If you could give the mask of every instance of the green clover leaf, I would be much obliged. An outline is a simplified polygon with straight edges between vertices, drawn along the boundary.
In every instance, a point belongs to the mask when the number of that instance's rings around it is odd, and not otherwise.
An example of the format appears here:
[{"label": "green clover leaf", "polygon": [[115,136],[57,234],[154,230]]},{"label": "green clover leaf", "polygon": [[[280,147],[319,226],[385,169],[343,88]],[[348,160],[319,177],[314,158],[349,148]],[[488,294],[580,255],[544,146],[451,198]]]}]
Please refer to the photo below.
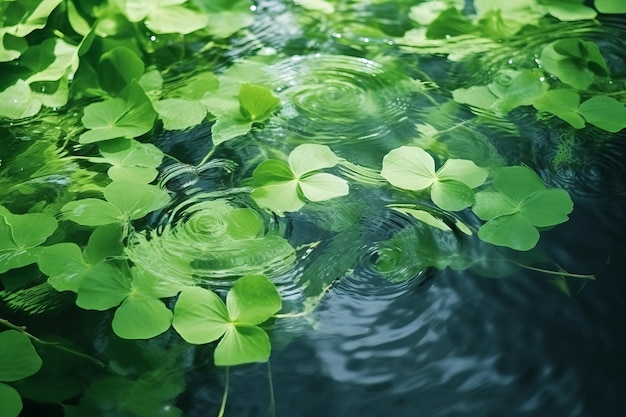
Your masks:
[{"label": "green clover leaf", "polygon": [[185,284],[174,279],[168,281],[157,277],[138,267],[129,268],[126,263],[116,264],[112,262],[101,261],[90,269],[83,277],[77,292],[76,304],[83,309],[96,310],[102,311],[119,306],[115,312],[112,324],[113,331],[121,338],[130,339],[148,339],[156,336],[166,331],[171,325],[172,313],[160,299],[176,295]]},{"label": "green clover leaf", "polygon": [[457,159],[448,159],[439,170],[435,171],[435,162],[432,156],[422,149],[417,147],[403,146],[390,151],[383,159],[383,164],[381,175],[393,186],[407,190],[416,191],[430,189],[431,198],[436,205],[444,210],[457,211],[471,206],[474,201],[474,193],[473,189],[483,184],[488,174],[486,169],[476,166],[472,161]]},{"label": "green clover leaf", "polygon": [[287,163],[279,160],[267,160],[260,164],[253,173],[253,179],[259,186],[252,191],[252,197],[261,207],[269,209],[281,215],[286,211],[296,211],[303,207],[306,201],[324,201],[349,194],[348,182],[332,174],[317,172],[322,169],[334,167],[338,163],[338,159],[328,146],[315,144],[304,144],[298,146],[290,153]]},{"label": "green clover leaf", "polygon": [[2,206],[0,206],[0,273],[16,268],[28,265],[36,261],[36,256],[40,246],[57,228],[57,222],[55,218],[47,214],[41,213],[33,213],[18,215],[12,213]]},{"label": "green clover leaf", "polygon": [[499,170],[493,180],[493,186],[496,191],[482,191],[477,193],[475,197],[476,201],[472,209],[480,219],[487,221],[478,231],[478,235],[481,240],[499,246],[503,246],[522,251],[530,250],[536,245],[539,239],[538,227],[547,227],[562,223],[568,220],[568,214],[573,210],[573,203],[568,193],[561,189],[548,189],[533,171],[524,167],[506,167]]},{"label": "green clover leaf", "polygon": [[181,293],[174,309],[173,327],[188,343],[197,344],[209,343],[221,338],[215,350],[215,364],[219,366],[228,366],[256,362],[266,362],[269,358],[271,347],[267,333],[258,326],[280,310],[282,304],[280,296],[274,284],[264,275],[247,275],[238,279],[230,290],[224,303],[220,297],[212,291],[197,287],[186,288]]},{"label": "green clover leaf", "polygon": [[164,190],[157,186],[139,183],[129,180],[114,181],[105,187],[104,196],[107,201],[94,198],[89,198],[73,201],[63,206],[61,210],[65,218],[86,226],[99,226],[112,223],[120,223],[124,224],[131,220],[140,219],[149,213],[165,206],[170,200],[168,193]]}]

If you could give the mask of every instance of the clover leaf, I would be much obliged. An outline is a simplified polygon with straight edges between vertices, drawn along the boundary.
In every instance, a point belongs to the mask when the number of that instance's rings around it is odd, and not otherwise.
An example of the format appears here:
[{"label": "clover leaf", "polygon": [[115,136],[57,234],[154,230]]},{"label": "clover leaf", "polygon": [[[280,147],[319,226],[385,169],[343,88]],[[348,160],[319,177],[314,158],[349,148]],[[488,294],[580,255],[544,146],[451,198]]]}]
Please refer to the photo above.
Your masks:
[{"label": "clover leaf", "polygon": [[107,172],[108,176],[115,181],[119,181],[128,180],[143,183],[148,183],[154,180],[158,173],[156,168],[160,165],[163,158],[163,152],[154,145],[147,143],[141,143],[135,140],[120,139],[103,142],[99,145],[101,158],[90,158],[90,162],[99,162],[112,165]]},{"label": "clover leaf", "polygon": [[120,224],[112,224],[101,226],[94,230],[89,239],[87,247],[82,251],[80,247],[73,242],[64,242],[41,248],[37,257],[37,262],[41,271],[49,277],[47,281],[56,291],[70,291],[77,292],[82,282],[83,277],[99,262],[110,256],[120,256],[124,250],[122,242],[122,229]]},{"label": "clover leaf", "polygon": [[456,211],[469,207],[474,202],[474,193],[473,189],[483,184],[488,174],[487,169],[476,166],[471,160],[451,159],[446,161],[442,167],[435,171],[435,162],[432,156],[421,148],[408,146],[403,146],[390,151],[383,159],[383,164],[381,174],[393,186],[407,190],[416,191],[430,189],[431,200],[439,207],[445,210]]},{"label": "clover leaf", "polygon": [[614,133],[626,128],[626,107],[620,102],[613,98],[605,96],[596,96],[592,97],[580,104],[580,95],[572,90],[566,89],[549,90],[546,94],[534,102],[533,106],[539,111],[551,113],[565,121],[575,128],[580,129],[585,128],[585,121],[601,129]]},{"label": "clover leaf", "polygon": [[47,214],[41,213],[33,213],[18,215],[12,213],[1,205],[0,207],[0,273],[3,273],[11,269],[18,268],[35,262],[38,248],[57,228],[57,222],[55,218]]},{"label": "clover leaf", "polygon": [[154,0],[150,1],[140,0],[126,0],[121,11],[125,14],[130,22],[138,22],[143,20],[147,28],[156,33],[175,33],[188,34],[203,28],[207,25],[208,20],[206,15],[182,6],[188,0]]},{"label": "clover leaf", "polygon": [[22,409],[23,405],[19,394],[15,389],[2,382],[10,382],[19,380],[27,377],[35,373],[41,368],[42,362],[27,336],[20,332],[15,330],[8,330],[0,333],[0,414],[4,417],[17,417]]},{"label": "clover leaf", "polygon": [[280,105],[280,100],[272,94],[270,90],[264,87],[247,83],[242,83],[239,88],[237,97],[231,94],[232,86],[226,84],[215,94],[203,99],[202,102],[208,110],[217,117],[217,121],[212,127],[212,141],[215,146],[233,138],[245,135],[249,132],[253,124],[265,121]]},{"label": "clover leaf", "polygon": [[607,76],[609,72],[607,65],[598,47],[594,42],[585,41],[575,38],[560,40],[546,45],[543,49],[540,58],[540,63],[543,68],[557,77],[564,83],[578,89],[583,90],[588,88],[595,80],[596,76]]},{"label": "clover leaf", "polygon": [[84,115],[81,119],[85,127],[90,129],[80,136],[79,142],[85,144],[119,138],[132,138],[143,135],[153,127],[156,114],[149,99],[142,88],[136,81],[132,81],[120,94],[117,98],[109,99],[88,105],[84,111]]},{"label": "clover leaf", "polygon": [[296,211],[303,207],[307,200],[316,202],[323,201],[347,195],[349,191],[348,182],[332,174],[317,172],[322,169],[334,167],[338,163],[338,159],[328,146],[316,144],[304,144],[298,146],[290,153],[287,163],[279,160],[268,160],[261,163],[253,173],[253,180],[260,186],[253,190],[251,196],[261,207],[269,209],[281,215],[286,211]]},{"label": "clover leaf", "polygon": [[63,206],[61,210],[65,218],[85,226],[99,226],[112,223],[120,223],[124,224],[132,220],[140,219],[149,213],[165,206],[170,200],[168,192],[157,186],[139,183],[127,180],[114,181],[105,187],[104,194],[106,201],[95,198],[89,198],[72,201]]},{"label": "clover leaf", "polygon": [[154,337],[166,331],[171,325],[172,313],[160,299],[176,295],[186,283],[175,280],[168,280],[161,279],[138,267],[129,268],[125,262],[104,261],[95,265],[84,275],[77,292],[76,304],[80,307],[86,309],[103,311],[118,306],[112,322],[112,327],[115,334],[122,338],[129,339],[146,339]]},{"label": "clover leaf", "polygon": [[219,366],[229,366],[255,362],[265,362],[269,359],[271,347],[267,333],[258,326],[280,310],[282,304],[280,296],[274,284],[264,275],[246,275],[236,281],[226,297],[226,303],[213,291],[197,287],[186,288],[181,292],[174,309],[173,327],[188,343],[195,344],[209,343],[221,338],[215,350],[214,356],[215,364]]},{"label": "clover leaf", "polygon": [[547,227],[559,224],[568,220],[568,214],[573,210],[573,203],[568,193],[561,189],[548,189],[534,172],[527,167],[506,167],[499,169],[494,178],[493,185],[494,191],[479,191],[475,197],[476,201],[472,209],[480,219],[487,221],[478,231],[479,238],[486,242],[522,251],[530,250],[536,245],[539,239],[539,232],[537,228]]}]

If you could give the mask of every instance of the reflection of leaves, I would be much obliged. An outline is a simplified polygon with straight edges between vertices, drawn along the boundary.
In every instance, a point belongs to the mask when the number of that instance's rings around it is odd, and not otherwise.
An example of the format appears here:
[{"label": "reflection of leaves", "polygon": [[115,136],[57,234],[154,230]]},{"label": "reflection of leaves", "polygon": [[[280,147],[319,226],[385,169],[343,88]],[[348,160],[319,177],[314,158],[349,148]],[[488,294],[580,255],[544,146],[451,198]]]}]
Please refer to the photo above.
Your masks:
[{"label": "reflection of leaves", "polygon": [[126,180],[127,181],[115,181],[105,187],[104,196],[107,201],[94,198],[89,198],[73,201],[63,206],[61,210],[66,218],[82,225],[89,226],[98,226],[113,223],[125,223],[131,220],[139,219],[151,212],[163,207],[170,200],[167,192],[157,186],[144,184]]},{"label": "reflection of leaves", "polygon": [[39,245],[43,243],[57,228],[57,222],[54,217],[43,213],[37,213],[18,215],[13,214],[0,205],[0,274],[11,269],[28,265],[36,261],[36,255]]},{"label": "reflection of leaves", "polygon": [[253,173],[253,178],[259,186],[252,191],[252,198],[262,207],[267,208],[280,214],[286,211],[297,211],[304,205],[306,200],[315,201],[323,201],[346,195],[349,193],[347,181],[331,174],[319,173],[319,170],[335,166],[338,160],[334,153],[326,145],[310,144],[305,144],[297,147],[290,153],[287,163],[279,160],[267,160],[260,164]]},{"label": "reflection of leaves", "polygon": [[482,191],[476,194],[476,202],[472,209],[479,218],[488,221],[479,229],[478,236],[484,241],[500,246],[504,246],[523,251],[531,249],[536,245],[539,239],[538,227],[547,227],[562,223],[568,220],[568,214],[573,210],[573,204],[568,193],[561,189],[548,189],[532,170],[524,167],[506,167],[499,170],[493,180],[493,186],[496,191]]},{"label": "reflection of leaves", "polygon": [[435,171],[435,162],[432,156],[422,149],[417,147],[402,146],[391,151],[383,158],[382,176],[393,185],[399,188],[415,191],[430,189],[431,198],[436,205],[445,210],[457,211],[468,207],[473,203],[474,193],[472,189],[484,183],[488,173],[486,169],[476,166],[471,160],[451,159],[446,161],[442,167]]},{"label": "reflection of leaves", "polygon": [[[24,334],[15,330],[8,330],[0,333],[0,381],[9,382],[16,381],[27,377],[37,372],[40,368],[42,364],[41,358],[37,354],[30,341]],[[22,403],[19,395],[15,389],[7,385],[0,382],[0,415],[8,417],[17,417],[22,408]]]},{"label": "reflection of leaves", "polygon": [[254,362],[264,362],[268,360],[271,348],[268,336],[258,325],[267,320],[281,308],[281,298],[273,283],[263,275],[246,275],[237,280],[229,292],[225,303],[212,291],[197,287],[188,288],[181,292],[174,310],[173,326],[186,341],[193,344],[203,344],[212,342],[222,337],[215,350],[215,364],[219,366],[228,366]]}]

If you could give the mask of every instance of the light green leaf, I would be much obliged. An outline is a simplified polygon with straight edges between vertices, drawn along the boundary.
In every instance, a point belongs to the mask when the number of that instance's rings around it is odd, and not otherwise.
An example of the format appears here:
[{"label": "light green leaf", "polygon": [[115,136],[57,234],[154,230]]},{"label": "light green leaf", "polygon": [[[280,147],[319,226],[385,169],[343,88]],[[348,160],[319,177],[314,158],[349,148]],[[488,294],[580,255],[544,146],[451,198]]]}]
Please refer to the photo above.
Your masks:
[{"label": "light green leaf", "polygon": [[218,366],[231,366],[249,363],[262,362],[267,362],[271,353],[271,347],[269,338],[265,332],[261,328],[254,326],[234,326],[232,325],[228,327],[224,336],[216,348],[214,355],[215,364]]},{"label": "light green leaf", "polygon": [[195,4],[210,15],[212,18],[208,20],[206,29],[210,34],[219,38],[225,38],[230,36],[254,22],[254,16],[250,9],[253,4],[250,0],[194,0]]},{"label": "light green leaf", "polygon": [[557,77],[564,83],[581,90],[587,89],[595,80],[596,75],[604,76],[608,75],[608,68],[605,61],[600,52],[598,46],[594,43],[575,38],[557,41],[547,45],[542,50],[540,58],[540,64],[544,69]]},{"label": "light green leaf", "polygon": [[138,84],[134,81],[121,93],[119,98],[111,99],[89,105],[85,108],[82,122],[89,130],[80,136],[79,142],[85,144],[123,137],[130,138],[140,136],[152,129],[156,114],[149,99]]},{"label": "light green leaf", "polygon": [[262,236],[264,227],[263,219],[261,217],[255,210],[244,208],[235,208],[226,215],[224,219],[227,225],[226,230],[227,235],[234,239],[254,239]]},{"label": "light green leaf", "polygon": [[442,181],[449,180],[454,180],[462,183],[466,185],[470,188],[476,188],[484,183],[488,175],[488,170],[484,168],[476,166],[473,161],[458,159],[448,159],[440,169],[436,173],[437,178]]},{"label": "light green leaf", "polygon": [[130,294],[122,303],[115,312],[112,324],[113,330],[117,336],[126,339],[149,339],[163,333],[170,327],[172,319],[172,313],[165,305],[162,301],[151,297],[138,294]]},{"label": "light green leaf", "polygon": [[296,211],[303,207],[305,203],[298,195],[298,181],[294,179],[288,182],[270,184],[255,188],[250,195],[259,206],[273,211],[280,215],[286,212],[291,212]]},{"label": "light green leaf", "polygon": [[566,89],[549,90],[545,94],[534,101],[533,105],[538,111],[551,113],[565,121],[575,128],[580,129],[584,128],[585,124],[585,120],[579,114],[578,109],[580,102],[580,96],[574,91]]},{"label": "light green leaf", "polygon": [[232,326],[229,319],[228,312],[224,303],[217,294],[212,291],[197,287],[191,287],[185,289],[181,292],[174,308],[173,325],[174,329],[178,332],[185,341],[192,344],[202,344],[209,343],[218,339]]},{"label": "light green leaf", "polygon": [[233,118],[226,116],[221,116],[214,124],[211,129],[212,134],[211,139],[215,147],[222,143],[234,138],[246,135],[251,130],[253,122],[237,118]]},{"label": "light green leaf", "polygon": [[102,261],[90,269],[84,276],[82,282],[79,287],[76,302],[78,306],[84,309],[103,311],[118,305],[131,293],[131,274],[127,267],[122,269],[109,262]]},{"label": "light green leaf", "polygon": [[614,133],[618,132],[626,127],[626,107],[620,102],[611,97],[603,96],[594,96],[581,104],[578,109],[579,113],[587,122],[607,131]]},{"label": "light green leaf", "polygon": [[325,145],[313,144],[302,144],[293,149],[288,158],[288,164],[291,171],[296,178],[298,178],[308,173],[321,169],[334,167],[338,163],[338,159],[329,147]]},{"label": "light green leaf", "polygon": [[112,165],[107,172],[110,178],[117,181],[129,180],[146,184],[155,179],[158,174],[157,167],[160,165],[163,158],[163,152],[153,145],[148,143],[141,143],[134,140],[118,139],[103,142],[99,144],[101,154],[103,158],[92,158],[92,162],[102,162]]},{"label": "light green leaf", "polygon": [[[55,218],[45,213],[31,213],[20,215],[12,214],[7,211],[2,216],[10,227],[11,238],[17,248],[31,248],[42,244],[56,229],[58,224]],[[0,244],[0,248],[5,245]]]},{"label": "light green leaf", "polygon": [[206,108],[198,101],[192,101],[176,98],[159,100],[154,103],[154,108],[159,114],[163,123],[163,127],[167,130],[183,130],[198,125],[203,121],[207,114]]},{"label": "light green leaf", "polygon": [[288,164],[283,161],[270,159],[263,162],[257,166],[253,173],[253,178],[256,184],[261,185],[288,182],[296,179]]},{"label": "light green leaf", "polygon": [[90,266],[84,259],[81,250],[76,244],[69,242],[64,242],[55,245],[44,247],[40,250],[37,259],[38,266],[42,272],[49,276],[47,281],[56,291],[70,291],[77,292],[83,277]]},{"label": "light green leaf", "polygon": [[481,227],[478,232],[479,238],[484,241],[499,246],[503,246],[522,251],[526,251],[532,249],[537,243],[539,239],[539,232],[521,213],[511,215],[498,217],[490,220]]},{"label": "light green leaf", "polygon": [[457,103],[470,105],[470,106],[482,109],[492,109],[498,97],[494,94],[491,91],[488,86],[473,86],[468,88],[461,88],[452,91],[452,97]]},{"label": "light green leaf", "polygon": [[124,251],[124,245],[122,241],[123,237],[123,228],[121,224],[117,223],[113,223],[97,227],[92,233],[89,238],[87,246],[83,253],[85,260],[91,264],[95,264],[108,257],[121,255]]},{"label": "light green leaf", "polygon": [[[149,213],[165,206],[170,200],[169,194],[163,189],[158,186],[138,183],[125,180],[127,181],[114,181],[105,187],[104,191],[104,195],[108,202],[121,212],[126,219],[133,220],[140,219]],[[76,200],[77,203],[85,200]]]},{"label": "light green leaf", "polygon": [[148,14],[145,23],[146,27],[157,34],[178,33],[185,35],[204,28],[210,23],[207,15],[187,8],[183,6],[173,5],[174,6],[160,7],[155,9]]},{"label": "light green leaf", "polygon": [[318,11],[328,14],[334,13],[335,9],[333,5],[329,2],[325,0],[294,0],[295,4],[297,4],[302,7],[309,10]]},{"label": "light green leaf", "polygon": [[37,372],[41,367],[42,363],[41,359],[36,352],[29,338],[22,333],[16,330],[7,330],[0,333],[0,381],[9,382],[16,381],[27,377]]},{"label": "light green leaf", "polygon": [[273,95],[269,89],[259,86],[245,83],[241,86],[238,98],[240,106],[240,112],[244,119],[256,122],[260,122],[266,120],[280,105],[280,101],[277,97]]},{"label": "light green leaf", "polygon": [[31,117],[38,113],[42,106],[42,102],[34,97],[29,85],[24,80],[18,80],[15,84],[0,92],[0,117],[4,117],[12,119],[17,119]]},{"label": "light green leaf", "polygon": [[389,152],[383,159],[381,174],[389,183],[399,188],[415,191],[424,189],[430,187],[434,181],[436,176],[435,171],[435,162],[431,155],[419,147],[402,146]]},{"label": "light green leaf", "polygon": [[348,195],[349,191],[348,182],[334,175],[326,173],[316,173],[302,178],[298,181],[298,185],[303,194],[308,200],[316,202],[328,200],[343,196]]},{"label": "light green leaf", "polygon": [[622,14],[626,13],[626,5],[620,0],[595,0],[595,6],[598,11],[602,13],[611,14]]},{"label": "light green leaf", "polygon": [[431,198],[434,203],[443,210],[454,211],[459,211],[471,206],[474,201],[474,193],[471,188],[461,182],[453,180],[447,180],[445,181],[435,181],[432,186],[431,191]]},{"label": "light green leaf", "polygon": [[236,325],[244,324],[247,325],[256,325],[265,321],[282,308],[281,298],[274,284],[264,275],[246,275],[237,280],[227,295],[226,304],[230,320]]},{"label": "light green leaf", "polygon": [[79,224],[86,226],[99,226],[111,223],[115,223],[124,221],[124,214],[120,209],[105,201],[93,198],[87,198],[70,202],[64,205],[61,209],[63,216],[67,219]]},{"label": "light green leaf", "polygon": [[4,417],[18,417],[23,407],[20,395],[15,389],[3,383],[0,383],[0,414]]},{"label": "light green leaf", "polygon": [[583,5],[584,0],[550,0],[547,2],[545,0],[541,3],[547,3],[548,13],[562,21],[576,21],[581,20],[594,19],[597,15],[596,11],[593,8]]},{"label": "light green leaf", "polygon": [[434,216],[430,213],[424,210],[420,210],[406,207],[391,207],[392,209],[397,211],[411,216],[420,221],[438,229],[446,231],[453,231],[445,222],[438,218]]}]

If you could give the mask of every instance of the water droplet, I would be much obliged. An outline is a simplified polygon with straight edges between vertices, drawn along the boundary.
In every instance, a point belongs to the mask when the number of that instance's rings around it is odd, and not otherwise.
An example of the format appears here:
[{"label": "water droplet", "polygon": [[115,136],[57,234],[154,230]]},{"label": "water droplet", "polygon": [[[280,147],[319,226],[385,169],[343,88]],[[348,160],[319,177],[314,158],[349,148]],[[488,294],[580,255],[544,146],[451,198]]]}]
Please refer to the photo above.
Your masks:
[{"label": "water droplet", "polygon": [[256,5],[252,5],[251,7],[250,5],[250,9],[253,13],[254,12],[257,10],[257,6]]},{"label": "water droplet", "polygon": [[150,37],[150,41],[155,42],[157,41],[157,37],[155,35],[151,35]]}]

